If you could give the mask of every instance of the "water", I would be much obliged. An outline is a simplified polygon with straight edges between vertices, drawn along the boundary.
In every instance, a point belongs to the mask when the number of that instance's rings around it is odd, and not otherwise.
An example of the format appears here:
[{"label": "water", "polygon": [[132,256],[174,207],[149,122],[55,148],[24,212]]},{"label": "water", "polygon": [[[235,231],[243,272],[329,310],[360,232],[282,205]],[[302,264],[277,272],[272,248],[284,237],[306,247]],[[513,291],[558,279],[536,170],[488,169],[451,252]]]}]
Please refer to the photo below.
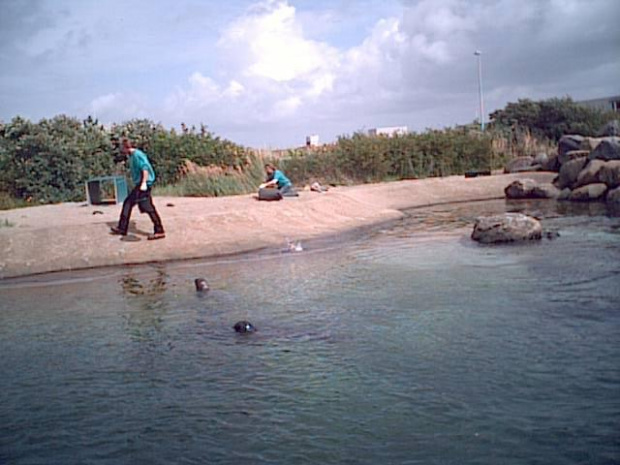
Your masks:
[{"label": "water", "polygon": [[[548,202],[506,204],[500,201],[413,210],[404,221],[339,242],[304,244],[305,252],[285,254],[275,251],[229,259],[119,268],[49,276],[0,283],[0,464],[239,464],[466,464],[608,464],[620,462],[620,219],[606,216],[599,206],[569,207]],[[498,247],[481,246],[468,240],[474,216],[506,209],[530,211],[543,218],[545,227],[560,231],[560,238],[533,244]],[[253,335],[238,335],[230,328],[239,319],[248,319],[260,329]],[[193,278],[206,276],[213,290],[203,297],[193,291]]]}]

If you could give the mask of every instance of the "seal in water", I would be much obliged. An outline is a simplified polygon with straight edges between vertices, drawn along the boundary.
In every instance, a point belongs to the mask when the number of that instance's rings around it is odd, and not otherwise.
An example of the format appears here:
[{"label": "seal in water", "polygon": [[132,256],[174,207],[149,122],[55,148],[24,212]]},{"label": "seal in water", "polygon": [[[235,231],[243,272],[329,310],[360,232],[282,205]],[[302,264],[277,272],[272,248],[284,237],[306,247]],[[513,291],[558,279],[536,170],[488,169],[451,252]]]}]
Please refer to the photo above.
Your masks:
[{"label": "seal in water", "polygon": [[196,280],[195,278],[195,283],[196,291],[200,292],[204,292],[209,291],[209,286],[207,282],[204,278],[197,278]]},{"label": "seal in water", "polygon": [[249,322],[244,320],[240,321],[238,321],[233,327],[236,332],[239,333],[248,333],[255,332],[256,328]]}]

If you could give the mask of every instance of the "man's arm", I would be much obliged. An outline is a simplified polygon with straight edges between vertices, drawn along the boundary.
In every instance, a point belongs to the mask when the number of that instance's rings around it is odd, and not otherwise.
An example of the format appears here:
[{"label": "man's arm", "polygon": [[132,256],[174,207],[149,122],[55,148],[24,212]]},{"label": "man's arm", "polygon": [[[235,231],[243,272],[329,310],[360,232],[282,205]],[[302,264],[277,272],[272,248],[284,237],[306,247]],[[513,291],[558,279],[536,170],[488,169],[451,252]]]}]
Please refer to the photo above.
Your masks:
[{"label": "man's arm", "polygon": [[148,170],[142,170],[142,176],[140,186],[140,190],[142,191],[146,191],[148,187],[147,185],[148,177],[149,179],[149,174]]}]

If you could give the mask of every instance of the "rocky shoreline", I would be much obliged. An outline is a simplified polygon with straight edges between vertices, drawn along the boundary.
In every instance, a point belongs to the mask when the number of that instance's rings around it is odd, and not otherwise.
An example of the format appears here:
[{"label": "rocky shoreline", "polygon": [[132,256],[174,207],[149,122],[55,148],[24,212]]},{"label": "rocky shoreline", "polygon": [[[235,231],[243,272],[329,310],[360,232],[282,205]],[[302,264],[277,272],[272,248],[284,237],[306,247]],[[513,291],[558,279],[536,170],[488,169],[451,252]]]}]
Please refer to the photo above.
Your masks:
[{"label": "rocky shoreline", "polygon": [[[558,173],[552,182],[541,184],[529,179],[516,180],[505,188],[506,198],[516,199],[535,198],[552,198],[569,201],[602,201],[615,206],[620,205],[620,137],[614,136],[598,138],[585,137],[578,135],[565,135],[559,141],[557,154],[547,160],[544,168]],[[532,168],[535,160],[532,158]]]},{"label": "rocky shoreline", "polygon": [[[528,178],[515,179],[504,190],[507,199],[555,199],[559,201],[594,202],[605,202],[611,209],[620,208],[620,137],[614,136],[594,138],[577,135],[565,135],[559,141],[557,153],[550,157],[544,154],[533,157],[519,157],[506,166],[506,171],[524,172],[545,170],[558,173],[551,182],[541,182]],[[539,221],[535,218],[520,214],[508,214],[478,219],[473,229],[472,239],[486,244],[524,241],[541,239],[545,235]]]}]

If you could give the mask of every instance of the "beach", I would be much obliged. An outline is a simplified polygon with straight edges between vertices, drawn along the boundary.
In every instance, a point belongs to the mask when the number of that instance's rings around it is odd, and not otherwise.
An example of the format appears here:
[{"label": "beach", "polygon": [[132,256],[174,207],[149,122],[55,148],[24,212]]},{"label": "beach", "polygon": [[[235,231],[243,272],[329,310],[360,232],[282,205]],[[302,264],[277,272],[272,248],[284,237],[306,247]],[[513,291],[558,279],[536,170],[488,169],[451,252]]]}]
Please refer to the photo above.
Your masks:
[{"label": "beach", "polygon": [[456,176],[331,188],[328,192],[320,193],[302,190],[299,197],[273,202],[258,201],[255,194],[216,198],[155,197],[154,202],[162,218],[166,233],[166,239],[148,242],[147,235],[152,232],[152,225],[147,215],[141,215],[136,207],[132,215],[129,235],[125,237],[111,235],[109,228],[117,224],[122,205],[90,205],[86,203],[67,203],[10,210],[0,212],[0,279],[52,272],[121,265],[224,256],[269,248],[282,248],[288,240],[303,241],[343,234],[361,228],[403,218],[403,210],[446,203],[503,198],[506,186],[516,179],[530,178],[542,183],[551,181],[556,174],[538,172],[468,178]]}]

